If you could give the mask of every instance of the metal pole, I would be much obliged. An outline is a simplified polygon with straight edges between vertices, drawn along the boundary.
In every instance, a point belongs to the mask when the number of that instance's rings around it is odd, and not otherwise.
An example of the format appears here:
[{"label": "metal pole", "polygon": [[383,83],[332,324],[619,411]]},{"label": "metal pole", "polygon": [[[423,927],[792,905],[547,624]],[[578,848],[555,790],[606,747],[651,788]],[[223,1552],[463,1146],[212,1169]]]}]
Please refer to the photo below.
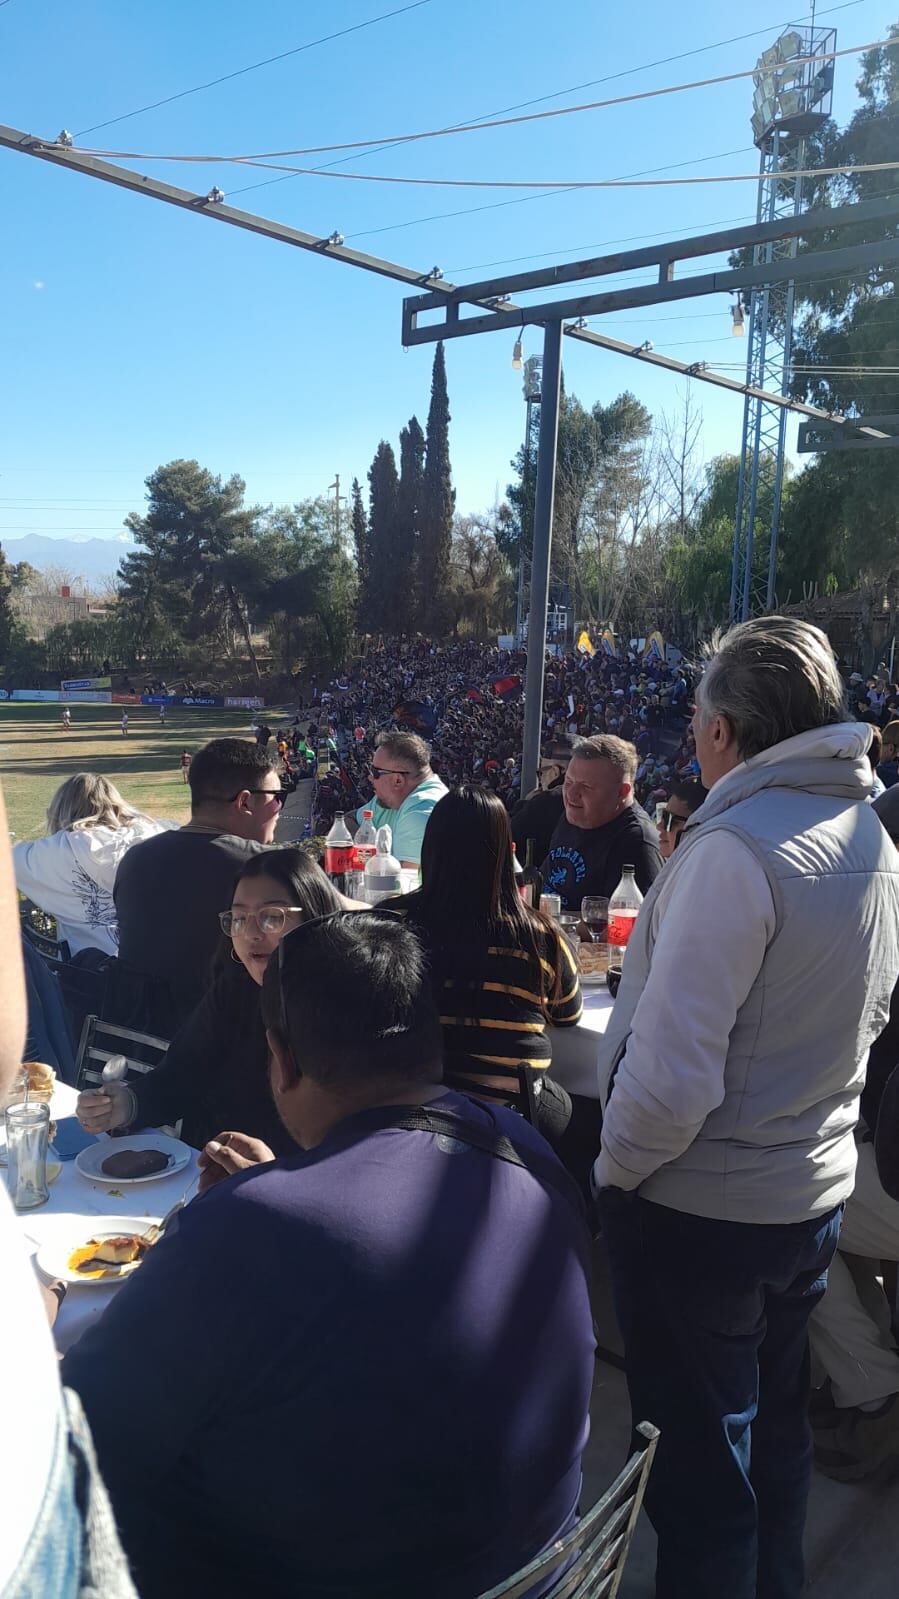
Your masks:
[{"label": "metal pole", "polygon": [[519,562],[517,596],[515,637],[517,647],[521,648],[523,617],[525,578],[525,566],[524,513],[530,486],[530,444],[532,409],[533,400],[527,394],[526,399],[526,425],[524,443],[522,482],[522,514],[520,518],[519,543]]},{"label": "metal pole", "polygon": [[539,770],[547,623],[547,610],[560,398],[562,319],[545,323],[540,427],[536,478],[524,714],[521,793],[526,794],[536,785]]}]

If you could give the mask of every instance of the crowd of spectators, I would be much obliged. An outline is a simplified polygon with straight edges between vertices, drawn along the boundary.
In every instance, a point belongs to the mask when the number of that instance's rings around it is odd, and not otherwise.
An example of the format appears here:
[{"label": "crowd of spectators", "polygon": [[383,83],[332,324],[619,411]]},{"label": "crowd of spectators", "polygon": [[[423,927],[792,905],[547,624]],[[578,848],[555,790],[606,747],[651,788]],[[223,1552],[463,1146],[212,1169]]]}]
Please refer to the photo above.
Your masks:
[{"label": "crowd of spectators", "polygon": [[[332,772],[321,777],[316,802],[316,830],[327,830],[336,810],[354,808],[368,796],[366,765],[377,732],[402,726],[420,733],[430,745],[432,770],[449,786],[472,781],[493,789],[511,812],[521,795],[521,756],[526,653],[471,641],[443,645],[417,640],[389,643],[366,654],[346,675],[312,698],[310,739],[333,735],[339,758]],[[684,667],[644,659],[637,653],[614,657],[599,652],[547,657],[542,725],[543,751],[547,756],[557,741],[610,733],[636,745],[640,759],[634,792],[641,805],[665,799],[676,776],[695,774],[695,750],[681,743],[692,699],[692,674]]]}]

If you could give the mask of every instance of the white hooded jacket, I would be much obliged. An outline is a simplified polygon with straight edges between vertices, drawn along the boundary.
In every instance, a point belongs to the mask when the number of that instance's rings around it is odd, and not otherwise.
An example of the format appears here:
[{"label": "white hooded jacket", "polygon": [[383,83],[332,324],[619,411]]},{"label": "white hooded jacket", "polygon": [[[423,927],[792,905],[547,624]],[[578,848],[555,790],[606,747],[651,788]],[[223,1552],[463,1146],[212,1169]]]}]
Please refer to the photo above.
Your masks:
[{"label": "white hooded jacket", "polygon": [[120,829],[102,825],[58,832],[32,842],[16,843],[13,852],[17,889],[57,921],[59,939],[66,942],[73,956],[85,948],[96,948],[112,956],[118,951],[118,933],[113,895],[113,887],[119,863],[129,848],[179,824],[159,821],[140,814]]}]

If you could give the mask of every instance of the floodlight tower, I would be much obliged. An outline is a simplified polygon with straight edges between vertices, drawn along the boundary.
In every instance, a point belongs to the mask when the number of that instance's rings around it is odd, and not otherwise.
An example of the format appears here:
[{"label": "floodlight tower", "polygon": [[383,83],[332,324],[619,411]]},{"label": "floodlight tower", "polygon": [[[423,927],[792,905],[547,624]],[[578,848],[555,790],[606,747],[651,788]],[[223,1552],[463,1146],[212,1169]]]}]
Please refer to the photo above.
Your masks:
[{"label": "floodlight tower", "polygon": [[[803,209],[803,179],[782,179],[781,172],[804,170],[807,136],[824,125],[831,112],[836,32],[814,29],[814,6],[810,28],[789,30],[760,56],[753,78],[755,87],[751,125],[761,159],[756,221],[763,223],[798,214]],[[774,609],[777,553],[785,454],[786,410],[747,395],[744,404],[730,599],[730,620],[745,620],[758,611]],[[794,285],[792,281],[751,291],[746,384],[784,394],[789,391],[794,309]],[[797,253],[796,237],[754,248],[753,265],[789,259]],[[773,499],[763,523],[759,513],[759,481],[773,471]]]}]

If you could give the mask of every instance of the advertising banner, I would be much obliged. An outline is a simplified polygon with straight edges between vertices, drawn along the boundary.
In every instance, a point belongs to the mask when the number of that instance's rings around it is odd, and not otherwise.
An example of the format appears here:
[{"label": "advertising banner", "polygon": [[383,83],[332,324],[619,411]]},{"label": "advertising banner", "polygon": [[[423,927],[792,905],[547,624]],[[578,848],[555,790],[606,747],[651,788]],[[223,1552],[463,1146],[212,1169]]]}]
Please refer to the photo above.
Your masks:
[{"label": "advertising banner", "polygon": [[4,701],[8,699],[10,694],[4,689],[0,689],[0,701]]},{"label": "advertising banner", "polygon": [[128,705],[140,705],[142,702],[141,695],[134,693],[119,693],[113,692],[111,698],[113,704]]},{"label": "advertising banner", "polygon": [[60,698],[60,692],[56,690],[28,689],[16,689],[12,691],[11,698],[15,701],[29,701],[58,702]]},{"label": "advertising banner", "polygon": [[149,694],[142,694],[139,698],[139,703],[146,705],[161,705],[172,706],[180,702],[175,695]]},{"label": "advertising banner", "polygon": [[60,687],[63,692],[70,691],[111,690],[111,679],[108,675],[104,677],[88,677],[62,681]]},{"label": "advertising banner", "polygon": [[226,696],[224,700],[224,704],[226,708],[235,708],[258,709],[264,708],[265,703],[263,698],[250,696]]},{"label": "advertising banner", "polygon": [[59,693],[58,698],[64,702],[75,702],[97,704],[109,704],[112,700],[112,695],[110,691],[94,690],[87,691],[79,690],[65,690]]},{"label": "advertising banner", "polygon": [[223,697],[217,696],[185,696],[177,702],[186,707],[211,708],[224,708],[225,701]]}]

